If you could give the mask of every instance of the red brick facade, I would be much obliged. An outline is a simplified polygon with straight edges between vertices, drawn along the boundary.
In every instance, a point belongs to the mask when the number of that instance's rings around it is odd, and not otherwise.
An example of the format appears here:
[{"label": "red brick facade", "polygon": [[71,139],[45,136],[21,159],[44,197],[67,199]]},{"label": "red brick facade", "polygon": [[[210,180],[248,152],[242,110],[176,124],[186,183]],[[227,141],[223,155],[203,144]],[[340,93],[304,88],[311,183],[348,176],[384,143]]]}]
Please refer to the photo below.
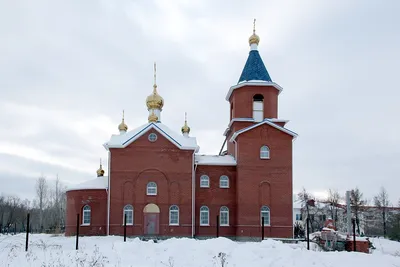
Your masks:
[{"label": "red brick facade", "polygon": [[[85,235],[123,235],[124,207],[130,204],[133,208],[133,224],[127,226],[127,236],[143,236],[147,234],[162,237],[174,236],[203,237],[217,236],[217,216],[222,220],[221,207],[229,211],[227,225],[221,225],[218,229],[220,236],[236,238],[261,238],[261,212],[262,206],[269,211],[264,231],[266,237],[278,237],[289,238],[293,236],[292,201],[292,142],[296,134],[285,129],[285,121],[277,121],[279,88],[272,82],[255,85],[252,82],[231,88],[228,97],[230,103],[231,121],[226,132],[227,140],[227,155],[216,156],[219,161],[201,161],[202,156],[197,153],[197,147],[185,146],[187,139],[176,140],[158,127],[162,122],[150,122],[137,133],[129,134],[122,131],[120,136],[114,137],[118,142],[106,143],[109,154],[109,185],[107,190],[88,190],[84,189],[72,190],[67,193],[67,216],[66,235],[74,235],[76,226],[76,213],[82,214],[82,209],[86,204],[91,206],[91,217],[90,226],[82,226],[80,232]],[[255,94],[263,96],[262,108],[263,120],[257,122],[253,121],[253,98]],[[157,194],[149,195],[146,187],[151,181],[157,185]],[[180,210],[173,216],[179,216],[178,223],[171,224],[176,218],[170,215],[170,208],[173,204]],[[220,187],[220,176],[226,176],[230,179],[228,188]],[[264,146],[269,147],[269,158],[261,158],[260,149]],[[209,187],[201,186],[201,175],[209,176]],[[208,211],[209,220],[205,224],[205,212],[201,218],[201,208]],[[150,141],[148,136],[153,133],[158,136],[155,142]]]}]

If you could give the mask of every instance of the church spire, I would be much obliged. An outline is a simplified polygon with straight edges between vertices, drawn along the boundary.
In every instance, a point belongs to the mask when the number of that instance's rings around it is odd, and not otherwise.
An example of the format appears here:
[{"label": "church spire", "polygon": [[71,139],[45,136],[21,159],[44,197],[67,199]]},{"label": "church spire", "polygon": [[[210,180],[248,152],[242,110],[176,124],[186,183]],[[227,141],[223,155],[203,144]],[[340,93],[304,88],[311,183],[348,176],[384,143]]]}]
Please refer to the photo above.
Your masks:
[{"label": "church spire", "polygon": [[185,118],[184,125],[181,129],[182,133],[185,137],[188,137],[190,132],[190,128],[187,123],[187,114],[185,111]]},{"label": "church spire", "polygon": [[156,64],[154,61],[154,78],[153,91],[151,95],[150,95],[146,98],[146,102],[147,108],[149,112],[149,116],[155,115],[158,119],[159,122],[160,120],[160,114],[164,105],[164,101],[162,97],[158,94],[157,90],[156,77]]},{"label": "church spire", "polygon": [[122,118],[122,122],[119,124],[118,128],[120,132],[120,134],[126,133],[126,132],[128,128],[129,127],[125,124],[124,117],[124,109],[123,111]]},{"label": "church spire", "polygon": [[249,55],[244,68],[240,77],[238,83],[249,81],[264,81],[271,82],[272,80],[264,64],[258,51],[258,45],[260,41],[259,37],[256,33],[255,24],[256,20],[254,18],[253,25],[253,33],[249,39],[250,50]]}]

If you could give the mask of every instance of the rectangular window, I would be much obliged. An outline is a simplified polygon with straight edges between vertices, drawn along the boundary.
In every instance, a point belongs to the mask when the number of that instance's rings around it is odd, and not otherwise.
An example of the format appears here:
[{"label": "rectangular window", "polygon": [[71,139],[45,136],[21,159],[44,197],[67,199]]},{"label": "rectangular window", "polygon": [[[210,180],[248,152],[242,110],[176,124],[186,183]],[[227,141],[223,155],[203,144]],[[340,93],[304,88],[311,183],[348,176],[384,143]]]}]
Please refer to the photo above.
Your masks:
[{"label": "rectangular window", "polygon": [[229,224],[228,212],[221,212],[220,217],[220,225],[223,226],[228,226]]},{"label": "rectangular window", "polygon": [[206,211],[202,212],[201,211],[200,218],[200,224],[203,225],[207,225],[208,227],[209,223],[209,219],[208,212],[204,212]]},{"label": "rectangular window", "polygon": [[83,224],[90,224],[90,212],[84,212],[83,215]]},{"label": "rectangular window", "polygon": [[261,101],[254,101],[253,104],[253,118],[255,121],[256,122],[260,122],[264,119],[263,108],[263,102]]},{"label": "rectangular window", "polygon": [[179,224],[178,219],[178,212],[176,211],[171,211],[170,214],[170,225],[177,225]]},{"label": "rectangular window", "polygon": [[[133,225],[133,211],[129,210],[130,211],[125,211],[126,219],[126,224],[129,225]],[[125,221],[125,218],[124,219]]]}]

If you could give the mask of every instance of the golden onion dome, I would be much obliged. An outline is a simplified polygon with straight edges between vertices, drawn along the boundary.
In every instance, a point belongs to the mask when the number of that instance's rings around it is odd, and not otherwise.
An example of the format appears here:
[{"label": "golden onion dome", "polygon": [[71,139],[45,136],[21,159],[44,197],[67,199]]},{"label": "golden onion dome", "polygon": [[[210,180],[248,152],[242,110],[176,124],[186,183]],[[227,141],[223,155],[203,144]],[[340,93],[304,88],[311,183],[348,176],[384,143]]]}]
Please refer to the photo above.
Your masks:
[{"label": "golden onion dome", "polygon": [[103,176],[105,172],[102,168],[101,159],[100,160],[100,166],[98,170],[97,171],[97,176],[99,177]]},{"label": "golden onion dome", "polygon": [[148,119],[149,123],[152,122],[158,122],[158,116],[154,114],[154,110],[152,113],[152,114],[149,115]]},{"label": "golden onion dome", "polygon": [[162,109],[164,105],[164,101],[162,97],[158,94],[157,90],[157,86],[158,85],[154,84],[153,88],[153,93],[146,98],[146,103],[148,110],[155,109],[157,109],[162,110]]},{"label": "golden onion dome", "polygon": [[187,123],[186,112],[185,114],[185,119],[184,126],[181,128],[182,134],[188,133],[187,134],[191,133],[190,132],[190,128]]},{"label": "golden onion dome", "polygon": [[125,123],[124,120],[124,110],[123,112],[122,121],[118,126],[119,131],[127,131],[128,127]]},{"label": "golden onion dome", "polygon": [[254,18],[253,27],[253,33],[249,38],[249,45],[256,44],[258,45],[260,41],[260,40],[259,36],[255,33],[255,24],[256,20]]}]

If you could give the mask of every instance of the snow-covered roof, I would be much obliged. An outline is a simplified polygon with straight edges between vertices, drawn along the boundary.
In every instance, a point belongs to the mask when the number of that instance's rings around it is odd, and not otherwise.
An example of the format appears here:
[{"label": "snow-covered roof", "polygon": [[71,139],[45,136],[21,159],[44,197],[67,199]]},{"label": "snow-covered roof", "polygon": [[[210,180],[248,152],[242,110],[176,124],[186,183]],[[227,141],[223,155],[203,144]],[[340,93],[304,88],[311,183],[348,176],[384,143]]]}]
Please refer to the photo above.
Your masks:
[{"label": "snow-covered roof", "polygon": [[78,184],[69,186],[67,189],[67,191],[81,190],[100,189],[107,189],[108,187],[108,176],[101,176],[94,179]]},{"label": "snow-covered roof", "polygon": [[275,82],[267,81],[257,81],[253,80],[251,81],[247,81],[236,84],[238,85],[231,86],[226,96],[226,100],[229,101],[231,95],[234,90],[245,86],[271,86],[275,88],[279,91],[279,93],[284,89],[276,83]]},{"label": "snow-covered roof", "polygon": [[143,125],[126,133],[118,135],[112,135],[109,141],[103,145],[108,151],[108,148],[123,148],[127,146],[136,140],[147,132],[151,129],[154,129],[174,144],[179,148],[185,150],[195,150],[196,152],[199,150],[199,146],[197,145],[197,141],[195,137],[186,137],[180,134],[173,131],[165,125],[160,122],[155,123],[151,122]]},{"label": "snow-covered roof", "polygon": [[236,161],[233,156],[229,155],[219,156],[221,155],[203,155],[195,154],[195,162],[199,165],[207,165],[226,166],[235,166],[237,165]]},{"label": "snow-covered roof", "polygon": [[[226,136],[231,126],[234,122],[255,122],[254,118],[233,118],[228,125],[228,129],[227,127],[223,135]],[[282,122],[286,123],[290,121],[288,120],[273,118],[268,119],[268,120],[275,123],[276,122]]]},{"label": "snow-covered roof", "polygon": [[295,138],[298,136],[297,134],[289,130],[274,123],[268,119],[265,119],[259,123],[247,127],[235,132],[232,136],[229,141],[232,142],[236,139],[236,137],[242,133],[246,132],[261,125],[266,124],[267,124],[275,128],[292,136]]}]

